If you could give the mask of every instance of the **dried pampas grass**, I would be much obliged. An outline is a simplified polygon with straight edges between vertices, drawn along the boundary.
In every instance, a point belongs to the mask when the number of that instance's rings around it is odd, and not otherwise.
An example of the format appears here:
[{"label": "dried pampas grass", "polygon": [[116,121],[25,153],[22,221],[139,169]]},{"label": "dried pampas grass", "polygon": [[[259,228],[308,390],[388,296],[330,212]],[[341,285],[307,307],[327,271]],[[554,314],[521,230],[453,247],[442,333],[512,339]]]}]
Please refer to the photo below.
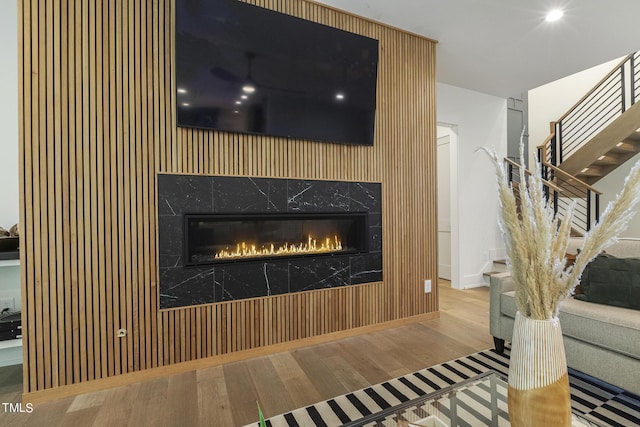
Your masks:
[{"label": "dried pampas grass", "polygon": [[[506,247],[509,265],[515,286],[517,307],[522,315],[539,320],[549,319],[557,316],[559,305],[575,288],[586,265],[602,251],[615,242],[618,235],[625,230],[629,221],[635,212],[633,208],[640,200],[640,161],[635,165],[626,179],[622,192],[607,206],[599,221],[584,237],[584,244],[573,265],[566,267],[565,257],[570,235],[572,218],[575,202],[569,208],[561,222],[555,215],[544,195],[540,163],[536,163],[536,171],[526,179],[524,162],[520,166],[520,217],[513,189],[509,184],[504,164],[495,151],[482,148],[490,157],[496,167],[501,213],[499,221]],[[524,158],[523,148],[521,144],[519,157]]]}]

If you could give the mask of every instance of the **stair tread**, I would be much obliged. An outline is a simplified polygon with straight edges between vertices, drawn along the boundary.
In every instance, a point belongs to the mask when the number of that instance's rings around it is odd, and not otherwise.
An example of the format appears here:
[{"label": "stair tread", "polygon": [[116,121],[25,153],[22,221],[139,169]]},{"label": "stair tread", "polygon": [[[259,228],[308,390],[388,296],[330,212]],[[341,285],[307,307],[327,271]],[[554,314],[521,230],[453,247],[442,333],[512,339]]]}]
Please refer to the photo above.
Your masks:
[{"label": "stair tread", "polygon": [[491,276],[495,274],[504,273],[504,271],[492,271],[488,272],[484,272],[483,275],[484,276]]},{"label": "stair tread", "polygon": [[636,152],[638,147],[634,144],[628,143],[623,143],[622,145],[616,146],[610,151],[613,152]]},{"label": "stair tread", "polygon": [[581,176],[591,176],[589,177],[598,176],[602,176],[603,172],[601,168],[592,165],[577,174],[575,175],[579,178]]},{"label": "stair tread", "polygon": [[594,163],[594,165],[618,165],[621,163],[621,159],[618,156],[614,155],[608,154],[603,156],[603,158],[598,158]]}]

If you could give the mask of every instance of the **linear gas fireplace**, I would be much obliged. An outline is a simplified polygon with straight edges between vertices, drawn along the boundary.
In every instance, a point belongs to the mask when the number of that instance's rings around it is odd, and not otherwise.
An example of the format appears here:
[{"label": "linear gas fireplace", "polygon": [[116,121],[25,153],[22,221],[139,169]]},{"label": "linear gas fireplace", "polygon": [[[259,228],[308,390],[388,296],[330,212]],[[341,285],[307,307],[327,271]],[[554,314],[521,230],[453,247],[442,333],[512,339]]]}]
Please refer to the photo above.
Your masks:
[{"label": "linear gas fireplace", "polygon": [[158,174],[158,247],[160,306],[164,309],[344,286],[382,281],[382,200],[381,183],[243,177]]},{"label": "linear gas fireplace", "polygon": [[260,214],[212,215],[202,214],[184,215],[184,249],[185,265],[190,266],[235,262],[256,261],[263,261],[288,258],[327,256],[364,253],[368,252],[368,215],[365,211],[355,213],[326,213]]}]

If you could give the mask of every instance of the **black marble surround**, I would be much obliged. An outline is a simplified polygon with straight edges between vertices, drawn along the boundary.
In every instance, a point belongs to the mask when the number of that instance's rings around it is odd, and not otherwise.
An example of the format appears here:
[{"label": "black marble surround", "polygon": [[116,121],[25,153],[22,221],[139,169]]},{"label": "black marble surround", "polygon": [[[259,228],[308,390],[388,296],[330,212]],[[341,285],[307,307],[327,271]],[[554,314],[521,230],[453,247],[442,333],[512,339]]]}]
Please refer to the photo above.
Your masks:
[{"label": "black marble surround", "polygon": [[[381,184],[375,183],[287,179],[158,174],[158,228],[160,307],[163,309],[273,295],[380,281],[382,280],[382,237]],[[369,225],[369,253],[295,258],[210,265],[201,267],[185,267],[183,261],[183,213],[235,214],[242,213],[260,213],[367,212]]]}]

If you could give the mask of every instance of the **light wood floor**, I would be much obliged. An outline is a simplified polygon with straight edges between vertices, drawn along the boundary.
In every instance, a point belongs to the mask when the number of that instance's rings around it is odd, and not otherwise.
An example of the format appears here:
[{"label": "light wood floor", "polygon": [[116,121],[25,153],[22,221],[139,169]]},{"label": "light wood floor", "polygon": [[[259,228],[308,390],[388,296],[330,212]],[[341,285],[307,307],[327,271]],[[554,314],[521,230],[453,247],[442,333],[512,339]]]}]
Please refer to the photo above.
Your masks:
[{"label": "light wood floor", "polygon": [[[332,342],[149,381],[63,399],[38,405],[32,413],[9,414],[0,405],[0,426],[240,426],[257,421],[256,401],[260,402],[266,417],[272,416],[403,375],[439,363],[491,347],[493,343],[488,331],[489,315],[489,291],[486,287],[460,291],[451,288],[448,282],[440,281],[440,318]],[[21,366],[0,369],[0,402],[20,402],[22,382]]]}]

